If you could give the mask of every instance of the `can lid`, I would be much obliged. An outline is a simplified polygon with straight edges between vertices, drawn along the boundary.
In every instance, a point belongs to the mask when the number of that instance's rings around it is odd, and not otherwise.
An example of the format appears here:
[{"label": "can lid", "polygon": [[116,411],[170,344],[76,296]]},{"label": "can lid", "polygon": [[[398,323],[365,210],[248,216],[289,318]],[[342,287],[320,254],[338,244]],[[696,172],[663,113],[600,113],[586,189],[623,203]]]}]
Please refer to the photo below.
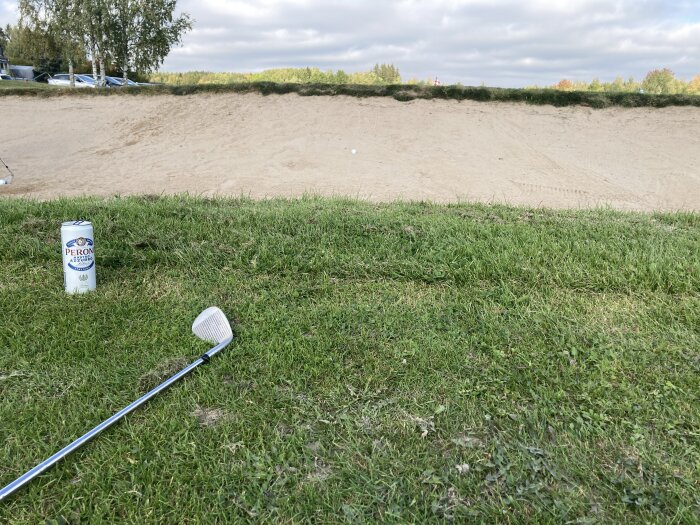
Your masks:
[{"label": "can lid", "polygon": [[91,222],[87,221],[68,221],[62,223],[62,227],[69,227],[73,226],[77,227],[86,226],[91,226]]}]

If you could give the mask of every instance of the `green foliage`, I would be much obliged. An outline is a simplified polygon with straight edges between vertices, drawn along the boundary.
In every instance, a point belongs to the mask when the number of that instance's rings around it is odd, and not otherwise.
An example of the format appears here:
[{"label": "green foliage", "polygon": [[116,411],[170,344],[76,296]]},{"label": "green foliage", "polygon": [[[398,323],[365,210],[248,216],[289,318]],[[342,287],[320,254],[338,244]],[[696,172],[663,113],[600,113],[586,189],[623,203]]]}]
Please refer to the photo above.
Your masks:
[{"label": "green foliage", "polygon": [[617,106],[634,107],[700,106],[700,97],[693,95],[652,95],[636,93],[595,93],[579,91],[568,92],[555,89],[508,89],[452,85],[442,86],[409,85],[345,84],[314,84],[259,82],[245,82],[229,84],[162,85],[120,90],[64,90],[34,91],[30,89],[17,90],[5,89],[0,95],[51,96],[141,96],[167,94],[182,96],[204,93],[260,93],[264,95],[279,95],[295,93],[301,96],[317,96],[388,97],[401,101],[420,99],[436,99],[517,102],[539,105],[568,106],[581,105],[598,109]]},{"label": "green foliage", "polygon": [[87,59],[80,32],[80,22],[84,15],[79,0],[20,0],[19,4],[20,16],[20,26],[25,26],[35,33],[43,35],[53,42],[55,61],[55,66],[48,68],[38,68],[49,74],[70,70],[73,65],[79,70],[83,68]]},{"label": "green foliage", "polygon": [[604,87],[600,80],[596,78],[591,82],[589,86],[589,90],[593,92],[600,92],[605,91]]},{"label": "green foliage", "polygon": [[696,76],[689,82],[676,78],[671,70],[667,69],[650,71],[641,83],[631,77],[626,81],[619,77],[611,82],[603,82],[598,79],[588,82],[564,79],[551,87],[556,90],[608,93],[643,93],[658,95],[695,95],[700,94],[700,74]]},{"label": "green foliage", "polygon": [[665,69],[661,70],[654,70],[648,73],[642,83],[642,87],[645,92],[652,94],[671,94],[676,92],[675,77],[673,73],[670,69]]},{"label": "green foliage", "polygon": [[401,79],[400,74],[398,68],[393,65],[383,64],[376,64],[372,70],[374,74],[380,82],[382,84],[401,84]]},{"label": "green foliage", "polygon": [[0,82],[0,96],[6,91],[16,94],[23,91],[28,90],[32,92],[52,90],[53,91],[61,91],[60,87],[50,85],[50,84],[39,82],[28,82],[20,80],[18,81],[4,81]]},{"label": "green foliage", "polygon": [[125,77],[132,70],[142,73],[151,71],[160,66],[172,47],[180,42],[183,34],[192,27],[189,15],[185,13],[174,16],[177,0],[151,0],[147,2],[140,0],[20,0],[19,4],[22,22],[33,30],[50,36],[57,49],[57,54],[67,61],[79,63],[89,56],[95,69],[98,61],[104,69],[115,65],[121,68]]},{"label": "green foliage", "polygon": [[177,0],[152,0],[145,2],[138,0],[110,0],[105,32],[108,36],[107,48],[114,61],[123,71],[125,77],[130,70],[142,73],[152,71],[160,66],[172,47],[180,43],[184,33],[191,29],[192,23],[188,14],[184,13],[174,17]]},{"label": "green foliage", "polygon": [[[308,84],[330,84],[337,85],[344,84],[377,85],[399,84],[401,80],[398,70],[395,66],[381,65],[368,72],[347,73],[342,70],[335,71],[331,70],[323,71],[318,68],[280,68],[251,73],[215,73],[199,71],[182,73],[157,72],[150,75],[149,81],[153,82],[179,86],[190,85],[247,83],[264,82]],[[385,76],[379,76],[378,71]]]},{"label": "green foliage", "polygon": [[60,47],[53,36],[40,28],[32,29],[26,26],[19,24],[15,26],[7,26],[5,54],[11,64],[24,65],[30,65],[37,71],[52,74],[61,70],[63,66],[63,59]]},{"label": "green foliage", "polygon": [[[386,204],[324,199],[276,200],[157,198],[66,199],[49,202],[0,199],[0,313],[0,440],[3,452],[0,485],[4,485],[140,395],[145,389],[209,349],[188,330],[194,315],[216,303],[236,322],[237,340],[227,350],[1,504],[0,523],[408,523],[697,523],[700,474],[698,375],[700,371],[700,217],[696,214],[631,214],[606,210],[560,211],[482,205]],[[60,222],[86,216],[95,223],[98,290],[86,296],[64,295],[59,240]]]}]

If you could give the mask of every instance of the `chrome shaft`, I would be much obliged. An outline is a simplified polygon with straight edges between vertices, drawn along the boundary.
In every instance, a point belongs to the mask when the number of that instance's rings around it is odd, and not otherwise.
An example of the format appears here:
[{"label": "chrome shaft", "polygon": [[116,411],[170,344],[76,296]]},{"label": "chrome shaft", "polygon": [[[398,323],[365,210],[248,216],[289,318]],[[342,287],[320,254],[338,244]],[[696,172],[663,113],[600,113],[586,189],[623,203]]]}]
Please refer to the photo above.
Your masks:
[{"label": "chrome shaft", "polygon": [[202,364],[206,362],[230,343],[233,338],[231,337],[217,345],[197,360],[112,416],[44,461],[33,468],[0,490],[0,501],[7,497],[45,471],[62,459],[89,441],[98,434],[109,427],[122,418],[139,407]]}]

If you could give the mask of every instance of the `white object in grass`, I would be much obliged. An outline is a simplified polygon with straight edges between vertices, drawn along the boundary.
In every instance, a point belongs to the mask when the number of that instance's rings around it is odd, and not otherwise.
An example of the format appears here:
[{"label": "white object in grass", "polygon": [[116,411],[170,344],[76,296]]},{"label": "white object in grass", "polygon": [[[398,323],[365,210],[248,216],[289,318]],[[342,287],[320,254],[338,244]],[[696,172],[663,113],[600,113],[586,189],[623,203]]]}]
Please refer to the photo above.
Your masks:
[{"label": "white object in grass", "polygon": [[214,344],[220,344],[226,340],[230,340],[233,336],[231,327],[224,313],[218,307],[210,307],[205,310],[197,317],[193,323],[192,328],[193,333],[201,339]]}]

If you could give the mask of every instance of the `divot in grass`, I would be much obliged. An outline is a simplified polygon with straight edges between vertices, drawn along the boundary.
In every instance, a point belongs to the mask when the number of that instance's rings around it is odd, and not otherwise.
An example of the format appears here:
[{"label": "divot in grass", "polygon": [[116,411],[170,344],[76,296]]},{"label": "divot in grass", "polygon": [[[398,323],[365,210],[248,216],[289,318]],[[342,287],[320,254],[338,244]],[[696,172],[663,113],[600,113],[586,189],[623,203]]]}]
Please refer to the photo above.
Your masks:
[{"label": "divot in grass", "polygon": [[430,433],[434,432],[436,428],[435,426],[434,417],[432,416],[425,418],[409,415],[408,420],[412,425],[420,430],[421,434],[421,438],[427,437]]},{"label": "divot in grass", "polygon": [[307,480],[312,483],[318,483],[326,481],[332,474],[332,470],[330,466],[326,464],[324,460],[320,458],[315,458],[314,462],[313,469],[307,476]]},{"label": "divot in grass", "polygon": [[190,414],[197,419],[201,427],[211,427],[215,426],[221,422],[228,420],[232,418],[232,414],[220,409],[202,407],[198,407]]},{"label": "divot in grass", "polygon": [[138,387],[139,391],[144,393],[149,391],[180,370],[187,365],[189,361],[183,357],[179,357],[166,360],[160,363],[154,368],[139,378]]},{"label": "divot in grass", "polygon": [[0,374],[0,381],[4,381],[9,380],[15,378],[28,377],[31,375],[26,373],[18,371],[12,371],[5,374]]},{"label": "divot in grass", "polygon": [[444,519],[450,522],[454,521],[458,512],[463,509],[471,506],[471,502],[467,499],[460,496],[458,490],[454,487],[450,486],[440,498],[432,503],[432,510],[435,515]]},{"label": "divot in grass", "polygon": [[453,443],[459,447],[470,448],[482,448],[484,445],[483,441],[477,437],[465,435],[461,435],[456,438],[452,439],[452,443]]},{"label": "divot in grass", "polygon": [[461,475],[467,474],[470,470],[470,465],[466,463],[462,463],[464,464],[459,464],[455,466],[456,471]]}]

